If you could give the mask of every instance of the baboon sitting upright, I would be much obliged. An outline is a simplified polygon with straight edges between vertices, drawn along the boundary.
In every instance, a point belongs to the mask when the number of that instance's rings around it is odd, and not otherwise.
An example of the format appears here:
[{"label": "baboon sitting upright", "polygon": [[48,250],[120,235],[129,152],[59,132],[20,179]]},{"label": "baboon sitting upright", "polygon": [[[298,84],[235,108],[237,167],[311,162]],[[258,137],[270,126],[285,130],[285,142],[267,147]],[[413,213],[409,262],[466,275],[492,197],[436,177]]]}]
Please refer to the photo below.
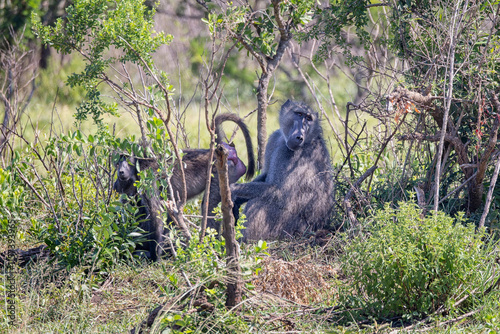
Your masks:
[{"label": "baboon sitting upright", "polygon": [[296,234],[301,234],[307,230],[314,231],[324,226],[329,220],[333,207],[333,182],[330,156],[322,136],[322,131],[317,113],[303,103],[288,100],[281,108],[279,117],[280,129],[274,132],[269,138],[265,154],[265,164],[261,174],[251,182],[244,184],[235,184],[231,186],[232,197],[235,205],[233,211],[237,219],[239,208],[243,203],[248,202],[244,211],[247,219],[246,228],[243,232],[244,238],[252,240],[282,238]]},{"label": "baboon sitting upright", "polygon": [[[253,153],[253,147],[248,129],[243,120],[236,115],[226,113],[215,117],[215,125],[217,136],[216,140],[218,144],[223,144],[228,150],[228,170],[229,182],[233,183],[246,173],[246,178],[251,179],[255,171],[255,163]],[[183,160],[187,194],[188,200],[200,194],[205,190],[206,180],[206,168],[210,163],[210,149],[183,149]],[[140,222],[140,227],[146,231],[153,241],[144,246],[145,250],[149,251],[154,261],[161,252],[161,248],[157,245],[162,245],[164,230],[163,223],[156,213],[159,209],[153,209],[152,206],[159,207],[158,201],[141,194],[137,202],[141,206],[137,218]],[[130,197],[139,195],[134,184],[139,178],[136,163],[142,170],[148,168],[157,169],[157,162],[152,159],[135,158],[131,157],[127,158],[122,157],[118,163],[117,168],[118,175],[113,188],[118,192],[126,194]],[[234,146],[222,142],[222,131],[221,124],[226,121],[231,121],[237,124],[242,131],[245,138],[248,155],[248,169],[239,158]],[[213,167],[212,174],[208,207],[210,214],[220,201],[219,185],[217,171]],[[182,181],[179,164],[175,163],[171,178],[172,192],[176,198],[182,193]],[[215,223],[214,219],[208,219],[206,226],[219,230],[219,226]]]}]

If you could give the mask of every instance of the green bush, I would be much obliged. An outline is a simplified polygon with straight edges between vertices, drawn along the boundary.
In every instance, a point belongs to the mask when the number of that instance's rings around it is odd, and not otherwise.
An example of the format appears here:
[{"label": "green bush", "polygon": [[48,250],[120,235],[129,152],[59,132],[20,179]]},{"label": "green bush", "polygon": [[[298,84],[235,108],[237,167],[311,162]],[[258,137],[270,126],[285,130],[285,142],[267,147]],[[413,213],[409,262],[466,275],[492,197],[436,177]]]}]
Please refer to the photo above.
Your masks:
[{"label": "green bush", "polygon": [[481,277],[490,262],[489,250],[484,240],[485,234],[483,230],[477,232],[472,224],[465,226],[463,216],[459,215],[454,219],[441,212],[431,214],[426,217],[421,217],[419,208],[413,203],[400,202],[398,209],[391,209],[388,203],[384,210],[378,211],[367,225],[367,234],[357,237],[347,246],[343,260],[345,274],[353,280],[352,286],[360,301],[368,302],[379,315],[417,317],[432,313],[443,306],[450,310],[457,299],[464,296],[461,292],[485,289],[481,285]]},{"label": "green bush", "polygon": [[106,203],[100,202],[93,213],[82,218],[82,224],[77,224],[78,218],[78,211],[70,212],[59,217],[57,222],[48,216],[46,221],[33,220],[33,225],[30,230],[30,234],[37,240],[44,242],[57,260],[60,267],[69,270],[76,266],[81,265],[100,273],[105,273],[121,259],[130,260],[137,243],[141,243],[146,241],[145,237],[138,232],[138,224],[135,218],[135,211],[138,209],[130,204],[123,205],[119,202],[112,203],[106,210]]},{"label": "green bush", "polygon": [[[8,239],[12,242],[18,239],[18,235],[20,232],[18,228],[20,221],[25,220],[27,215],[23,210],[25,209],[25,205],[24,201],[26,196],[24,187],[19,184],[16,179],[15,174],[11,169],[5,169],[0,168],[0,240],[4,241]],[[16,245],[10,244],[11,247]]]},{"label": "green bush", "polygon": [[[40,148],[59,170],[48,169],[37,185],[40,193],[44,194],[49,207],[42,205],[39,214],[31,219],[30,236],[37,242],[45,243],[60,267],[69,270],[76,266],[83,266],[97,273],[106,273],[120,260],[130,261],[136,245],[146,241],[145,235],[140,234],[139,223],[136,218],[138,207],[130,202],[124,204],[119,201],[111,186],[114,181],[113,164],[121,152],[129,155],[142,154],[142,147],[135,143],[135,138],[120,139],[112,137],[107,128],[103,128],[95,134],[86,136],[81,131],[77,131],[50,138],[46,144],[40,144]],[[33,167],[28,164],[19,164],[28,176]]]},{"label": "green bush", "polygon": [[[164,268],[170,284],[162,288],[165,291],[182,289],[182,280],[178,272],[186,273],[191,281],[196,280],[195,284],[199,286],[208,303],[212,304],[214,308],[208,311],[192,312],[192,309],[183,307],[172,308],[163,315],[160,324],[160,333],[186,333],[199,332],[222,333],[248,333],[251,327],[239,316],[227,311],[225,304],[227,290],[228,275],[226,261],[226,251],[224,237],[218,237],[214,229],[208,228],[202,242],[199,242],[199,231],[193,231],[193,236],[183,248],[179,238],[174,235],[175,231],[171,232],[170,237],[176,241],[177,257]],[[239,261],[243,280],[247,289],[252,290],[251,277],[261,270],[261,261],[264,256],[270,256],[267,252],[267,243],[263,240],[254,245],[243,245],[239,254]],[[236,239],[240,239],[244,228],[243,223],[246,217],[242,214],[235,227]]]}]

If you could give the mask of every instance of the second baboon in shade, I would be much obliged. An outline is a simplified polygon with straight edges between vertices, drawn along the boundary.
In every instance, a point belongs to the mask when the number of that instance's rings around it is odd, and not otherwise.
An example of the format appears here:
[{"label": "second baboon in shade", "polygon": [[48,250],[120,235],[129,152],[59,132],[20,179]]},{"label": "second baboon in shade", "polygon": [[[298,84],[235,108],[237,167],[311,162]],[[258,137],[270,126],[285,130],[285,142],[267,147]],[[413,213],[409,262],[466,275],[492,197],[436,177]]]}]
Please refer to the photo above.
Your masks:
[{"label": "second baboon in shade", "polygon": [[[135,197],[139,207],[137,219],[141,222],[139,226],[146,231],[151,240],[141,248],[150,252],[150,256],[154,261],[162,253],[164,234],[163,222],[157,213],[160,205],[158,198],[150,198],[143,194],[139,195],[135,183],[139,178],[137,167],[143,170],[148,168],[158,170],[158,164],[155,159],[127,157],[122,156],[117,164],[117,178],[113,188],[119,193],[123,193],[130,197]],[[246,173],[247,179],[253,177],[255,166],[253,154],[253,148],[248,128],[241,118],[234,114],[225,113],[215,117],[216,142],[225,146],[228,151],[228,170],[229,182],[233,183]],[[183,160],[186,181],[187,199],[191,199],[204,191],[206,184],[206,169],[210,163],[210,149],[183,149]],[[240,128],[245,138],[248,157],[248,169],[239,158],[235,147],[222,142],[222,123],[228,121],[235,122]],[[209,215],[220,201],[219,185],[217,171],[213,168],[213,175],[211,179],[210,194],[208,201]],[[180,195],[183,187],[179,163],[174,163],[173,173],[170,179],[172,187],[171,191],[177,199]],[[207,226],[219,231],[221,226],[211,217],[207,222]]]}]

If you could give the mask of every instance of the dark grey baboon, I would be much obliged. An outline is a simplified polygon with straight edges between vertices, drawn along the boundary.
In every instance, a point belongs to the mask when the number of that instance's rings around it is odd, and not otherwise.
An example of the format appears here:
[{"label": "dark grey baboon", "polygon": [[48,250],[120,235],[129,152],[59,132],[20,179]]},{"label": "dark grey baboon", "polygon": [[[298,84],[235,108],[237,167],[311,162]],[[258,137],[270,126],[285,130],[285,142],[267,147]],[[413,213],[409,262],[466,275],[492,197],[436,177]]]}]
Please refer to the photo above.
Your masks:
[{"label": "dark grey baboon", "polygon": [[[223,144],[228,150],[228,166],[229,182],[233,183],[246,173],[247,180],[254,176],[255,164],[253,153],[253,147],[248,129],[242,119],[233,114],[221,114],[215,118],[215,125],[217,137],[217,143]],[[204,191],[206,184],[206,168],[210,162],[210,149],[184,149],[182,159],[186,181],[187,199],[191,199]],[[158,165],[153,159],[131,158],[121,158],[117,167],[118,173],[114,188],[117,192],[126,194],[130,197],[138,196],[137,189],[134,184],[138,177],[136,163],[142,170],[146,168],[157,169]],[[157,215],[158,210],[151,210],[152,205],[159,207],[155,200],[149,200],[146,196],[140,195],[140,204],[147,207],[139,211],[141,217],[145,215],[151,220],[145,220],[140,227],[149,232],[155,244],[161,245],[163,241],[163,224]],[[239,158],[234,147],[222,142],[222,129],[221,124],[226,121],[231,121],[237,124],[242,131],[245,138],[248,155],[248,169]],[[219,185],[217,171],[213,167],[208,207],[210,214],[220,201]],[[182,192],[182,180],[179,165],[175,163],[170,181],[174,196],[179,196]],[[219,229],[213,219],[209,219],[206,226]],[[158,252],[158,246],[155,251],[150,254],[154,261]],[[145,249],[151,252],[152,245],[148,244]]]},{"label": "dark grey baboon", "polygon": [[128,158],[122,156],[117,164],[117,179],[114,184],[114,190],[120,193],[126,194],[130,198],[132,198],[138,209],[135,219],[139,222],[139,227],[146,232],[145,237],[149,240],[142,245],[136,247],[136,250],[149,252],[145,255],[155,261],[162,254],[164,230],[163,226],[163,222],[161,218],[158,214],[160,206],[158,198],[151,199],[143,194],[139,194],[134,183],[139,179],[136,167],[136,159],[132,157]]},{"label": "dark grey baboon", "polygon": [[231,190],[234,203],[233,213],[237,219],[239,208],[243,203],[248,202],[244,211],[247,219],[246,228],[243,232],[244,238],[252,240],[275,238],[282,238],[309,230],[314,231],[324,226],[329,220],[333,207],[333,182],[330,156],[322,136],[322,130],[318,118],[318,114],[305,104],[288,100],[281,108],[279,117],[280,129],[274,132],[269,138],[265,154],[265,164],[261,174],[254,181],[244,184],[235,184],[231,186]]}]

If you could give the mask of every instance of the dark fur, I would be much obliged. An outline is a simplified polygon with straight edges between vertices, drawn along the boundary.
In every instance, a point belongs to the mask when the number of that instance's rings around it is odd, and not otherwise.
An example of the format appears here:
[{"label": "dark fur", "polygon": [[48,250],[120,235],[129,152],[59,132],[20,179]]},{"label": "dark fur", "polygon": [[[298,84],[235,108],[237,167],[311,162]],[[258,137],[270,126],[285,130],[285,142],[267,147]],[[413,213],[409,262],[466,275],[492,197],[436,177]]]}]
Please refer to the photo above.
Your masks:
[{"label": "dark fur", "polygon": [[238,216],[239,206],[248,201],[244,211],[247,218],[246,228],[243,232],[244,238],[254,240],[284,238],[291,235],[303,233],[307,230],[314,231],[324,226],[330,218],[333,207],[333,183],[330,156],[322,136],[322,132],[317,113],[305,104],[288,100],[282,107],[280,113],[280,129],[274,132],[269,138],[265,154],[265,164],[261,174],[252,182],[244,184],[235,184],[231,186],[235,218]]},{"label": "dark fur", "polygon": [[[248,129],[242,119],[233,114],[221,114],[215,118],[215,124],[218,144],[222,143],[228,150],[228,171],[230,183],[234,183],[246,172],[246,179],[253,177],[255,170],[255,163],[253,155],[253,147]],[[206,180],[206,168],[210,162],[210,149],[184,149],[182,160],[184,167],[188,200],[200,194],[205,190]],[[147,159],[121,158],[117,166],[118,176],[113,188],[118,192],[132,196],[139,196],[134,183],[138,178],[136,164],[142,169],[149,168],[157,169],[158,165],[153,159]],[[142,220],[140,227],[149,232],[153,245],[163,245],[163,223],[157,214],[158,210],[153,210],[152,206],[159,207],[158,200],[149,200],[146,196],[140,195],[140,205],[146,207],[139,210],[140,217],[147,216],[150,220]],[[242,131],[246,141],[248,156],[248,169],[238,157],[234,147],[222,142],[222,131],[221,124],[226,121],[231,121],[237,124]],[[220,201],[219,185],[217,171],[213,167],[208,207],[210,214]],[[177,200],[182,194],[182,179],[178,162],[174,166],[171,179],[172,191]],[[151,252],[151,257],[154,261],[161,252],[161,247],[152,247],[149,243],[145,248]],[[209,219],[207,225],[219,231],[219,227],[213,219]]]},{"label": "dark fur", "polygon": [[146,196],[138,193],[137,189],[134,183],[139,179],[137,170],[135,166],[138,161],[134,158],[121,157],[117,165],[117,179],[114,184],[114,190],[120,193],[126,194],[129,198],[133,198],[138,209],[136,215],[136,219],[139,223],[139,227],[146,232],[147,241],[142,245],[137,246],[136,251],[147,251],[149,256],[154,262],[163,253],[162,249],[163,243],[163,222],[160,216],[158,215],[160,202],[158,198],[150,199]]}]

